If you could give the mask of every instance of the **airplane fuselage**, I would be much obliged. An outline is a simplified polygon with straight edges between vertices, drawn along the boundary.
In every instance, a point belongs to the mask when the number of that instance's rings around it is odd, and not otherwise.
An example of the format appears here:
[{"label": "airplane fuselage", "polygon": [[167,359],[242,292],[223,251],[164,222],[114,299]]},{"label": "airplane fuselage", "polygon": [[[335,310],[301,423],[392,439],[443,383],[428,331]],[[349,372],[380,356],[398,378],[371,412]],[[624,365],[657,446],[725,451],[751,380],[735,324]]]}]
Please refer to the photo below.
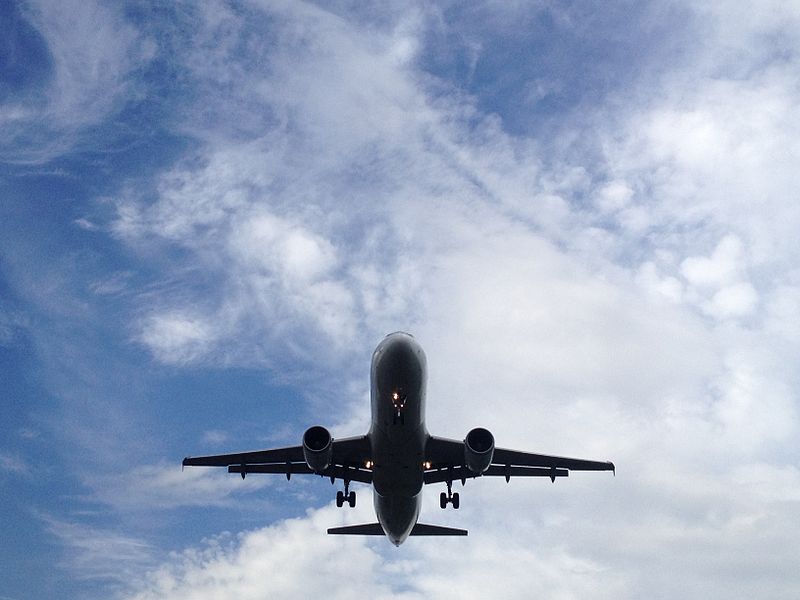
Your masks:
[{"label": "airplane fuselage", "polygon": [[371,368],[371,425],[369,433],[373,459],[373,500],[379,523],[392,543],[399,545],[406,539],[417,521],[421,506],[425,453],[428,434],[425,424],[425,406],[427,371],[426,357],[420,345],[408,334],[398,332],[386,336],[373,353]]}]

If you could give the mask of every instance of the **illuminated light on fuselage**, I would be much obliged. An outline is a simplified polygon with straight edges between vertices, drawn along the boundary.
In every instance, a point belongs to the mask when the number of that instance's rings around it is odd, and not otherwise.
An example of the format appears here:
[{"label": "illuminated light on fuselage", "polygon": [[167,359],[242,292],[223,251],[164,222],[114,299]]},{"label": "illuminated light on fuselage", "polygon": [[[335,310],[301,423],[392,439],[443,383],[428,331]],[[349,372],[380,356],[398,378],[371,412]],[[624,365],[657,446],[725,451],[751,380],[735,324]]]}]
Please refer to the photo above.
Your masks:
[{"label": "illuminated light on fuselage", "polygon": [[431,461],[425,461],[422,463],[423,469],[427,470],[431,468],[432,464]]},{"label": "illuminated light on fuselage", "polygon": [[401,394],[400,392],[395,390],[391,394],[391,400],[394,407],[399,410],[405,407],[406,400],[406,396]]},{"label": "illuminated light on fuselage", "polygon": [[365,463],[365,467],[366,469],[370,469],[373,467],[374,463],[372,460],[366,460]]}]

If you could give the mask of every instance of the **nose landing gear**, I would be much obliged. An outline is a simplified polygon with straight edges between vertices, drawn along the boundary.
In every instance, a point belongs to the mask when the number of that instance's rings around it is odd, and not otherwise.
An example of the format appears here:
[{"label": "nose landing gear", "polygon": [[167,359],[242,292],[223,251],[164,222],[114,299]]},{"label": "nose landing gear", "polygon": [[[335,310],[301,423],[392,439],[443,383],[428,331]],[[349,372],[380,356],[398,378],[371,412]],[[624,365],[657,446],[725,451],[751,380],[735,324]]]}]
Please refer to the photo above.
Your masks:
[{"label": "nose landing gear", "polygon": [[406,404],[407,396],[397,389],[391,393],[391,400],[394,408],[393,425],[404,425],[404,411]]}]

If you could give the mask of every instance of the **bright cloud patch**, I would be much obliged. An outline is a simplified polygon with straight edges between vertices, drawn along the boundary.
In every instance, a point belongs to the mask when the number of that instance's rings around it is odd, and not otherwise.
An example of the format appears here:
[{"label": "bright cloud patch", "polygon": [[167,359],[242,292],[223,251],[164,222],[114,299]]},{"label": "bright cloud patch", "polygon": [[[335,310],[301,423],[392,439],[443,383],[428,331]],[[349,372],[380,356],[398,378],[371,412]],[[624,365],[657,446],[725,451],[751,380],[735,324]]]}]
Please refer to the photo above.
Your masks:
[{"label": "bright cloud patch", "polygon": [[213,338],[212,326],[207,320],[195,317],[189,317],[179,314],[156,315],[146,320],[140,335],[140,340],[151,349],[160,360],[169,363],[183,363],[202,358]]}]

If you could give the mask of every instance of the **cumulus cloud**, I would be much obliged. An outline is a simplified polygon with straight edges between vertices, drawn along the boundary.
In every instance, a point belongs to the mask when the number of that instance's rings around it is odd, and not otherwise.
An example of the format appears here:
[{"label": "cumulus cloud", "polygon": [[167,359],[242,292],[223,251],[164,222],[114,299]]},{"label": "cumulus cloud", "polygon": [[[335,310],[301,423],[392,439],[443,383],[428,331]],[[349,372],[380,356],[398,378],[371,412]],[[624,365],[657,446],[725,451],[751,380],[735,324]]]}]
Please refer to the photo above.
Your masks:
[{"label": "cumulus cloud", "polygon": [[424,539],[410,539],[401,550],[393,549],[385,540],[324,536],[324,529],[336,520],[336,508],[326,508],[309,512],[306,518],[288,520],[264,529],[243,533],[234,539],[226,535],[210,541],[200,549],[186,551],[171,564],[152,573],[131,598],[203,598],[235,596],[242,598],[281,598],[304,594],[349,598],[355,594],[379,598],[468,597],[491,591],[512,598],[530,597],[531,592],[546,598],[589,592],[601,584],[611,598],[623,589],[618,576],[591,559],[575,557],[562,550],[543,554],[537,552],[538,544],[517,534],[502,538],[478,533],[475,541],[442,538],[434,547]]},{"label": "cumulus cloud", "polygon": [[[380,556],[361,541],[324,536],[325,520],[331,518],[333,510],[329,508],[311,512],[306,518],[286,520],[277,525],[260,530],[242,533],[237,536],[224,535],[209,541],[203,548],[187,551],[175,557],[175,562],[151,573],[129,597],[140,599],[169,596],[175,598],[234,597],[251,599],[291,597],[295,595],[323,595],[335,598],[351,598],[354,592],[375,597],[391,597],[391,588],[374,575],[381,566]],[[316,537],[316,543],[308,544],[310,536]],[[344,580],[340,575],[346,571],[348,575]],[[298,587],[300,580],[306,583]]]}]

